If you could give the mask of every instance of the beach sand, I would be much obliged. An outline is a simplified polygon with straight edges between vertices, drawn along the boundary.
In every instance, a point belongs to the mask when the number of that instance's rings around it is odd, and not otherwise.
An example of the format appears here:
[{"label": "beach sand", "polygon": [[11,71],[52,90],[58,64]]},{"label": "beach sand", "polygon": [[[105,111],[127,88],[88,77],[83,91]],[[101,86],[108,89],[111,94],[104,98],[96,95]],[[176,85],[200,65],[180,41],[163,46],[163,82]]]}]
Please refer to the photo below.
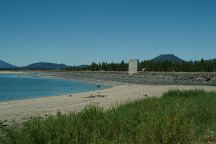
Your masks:
[{"label": "beach sand", "polygon": [[158,97],[169,90],[178,89],[184,90],[193,89],[203,89],[207,91],[216,91],[216,87],[212,86],[193,86],[161,85],[134,85],[127,84],[123,85],[117,85],[111,88],[95,91],[75,94],[71,94],[60,96],[53,96],[40,98],[21,100],[12,101],[0,102],[0,120],[2,121],[6,120],[9,122],[13,121],[17,122],[21,122],[29,119],[33,117],[48,115],[55,115],[59,111],[63,112],[61,113],[77,112],[81,110],[88,105],[93,104],[97,104],[105,108],[109,108],[113,106],[135,100],[135,99],[155,96]]},{"label": "beach sand", "polygon": [[0,74],[29,74],[26,72],[16,71],[6,70],[2,70],[1,69]]}]

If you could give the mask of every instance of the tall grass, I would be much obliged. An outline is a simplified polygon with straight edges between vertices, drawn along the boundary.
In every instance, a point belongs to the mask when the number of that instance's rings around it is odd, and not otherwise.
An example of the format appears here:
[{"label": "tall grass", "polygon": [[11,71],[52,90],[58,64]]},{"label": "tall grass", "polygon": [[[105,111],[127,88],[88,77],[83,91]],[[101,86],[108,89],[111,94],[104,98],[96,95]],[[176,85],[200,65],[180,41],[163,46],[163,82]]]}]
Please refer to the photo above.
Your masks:
[{"label": "tall grass", "polygon": [[216,93],[206,92],[200,90],[192,91],[177,91],[179,90],[166,93],[161,98],[153,98],[141,99],[106,111],[95,105],[87,107],[82,111],[78,113],[72,113],[67,115],[59,113],[55,117],[41,118],[36,118],[24,123],[20,126],[14,125],[6,127],[1,125],[0,132],[0,144],[53,144],[100,143],[131,143],[162,144],[160,143],[169,144],[175,144],[206,143],[209,138],[209,132],[213,132],[216,131]]}]

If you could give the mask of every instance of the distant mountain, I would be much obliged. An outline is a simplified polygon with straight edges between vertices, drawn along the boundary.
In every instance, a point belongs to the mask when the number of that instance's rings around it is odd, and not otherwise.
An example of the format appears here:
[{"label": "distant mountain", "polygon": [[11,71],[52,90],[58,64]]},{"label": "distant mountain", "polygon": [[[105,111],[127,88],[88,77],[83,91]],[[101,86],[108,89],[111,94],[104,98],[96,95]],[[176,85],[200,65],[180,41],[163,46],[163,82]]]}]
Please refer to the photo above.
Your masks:
[{"label": "distant mountain", "polygon": [[151,60],[155,62],[166,61],[180,62],[181,62],[185,61],[172,54],[163,54],[165,55],[161,55]]},{"label": "distant mountain", "polygon": [[79,65],[76,67],[81,68],[86,68],[90,66],[88,65]]},{"label": "distant mountain", "polygon": [[67,65],[61,64],[52,63],[45,62],[41,62],[37,63],[31,64],[23,68],[28,69],[62,69],[68,67]]},{"label": "distant mountain", "polygon": [[0,61],[0,69],[12,69],[17,67],[13,65],[12,65],[1,60]]}]

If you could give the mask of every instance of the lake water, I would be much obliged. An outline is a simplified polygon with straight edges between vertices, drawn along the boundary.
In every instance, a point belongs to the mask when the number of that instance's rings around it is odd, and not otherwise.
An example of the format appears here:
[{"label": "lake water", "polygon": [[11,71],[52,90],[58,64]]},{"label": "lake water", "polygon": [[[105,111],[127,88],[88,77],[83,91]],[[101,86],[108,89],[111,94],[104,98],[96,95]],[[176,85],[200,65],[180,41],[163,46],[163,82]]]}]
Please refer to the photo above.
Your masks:
[{"label": "lake water", "polygon": [[[62,95],[72,93],[77,93],[98,90],[98,89],[94,83],[89,83],[71,80],[68,80],[56,78],[52,78],[36,77],[33,75],[24,75],[4,74],[0,74],[0,101],[15,100],[22,99],[26,99],[40,97]],[[106,85],[105,85],[100,85],[102,89],[110,87]]]}]

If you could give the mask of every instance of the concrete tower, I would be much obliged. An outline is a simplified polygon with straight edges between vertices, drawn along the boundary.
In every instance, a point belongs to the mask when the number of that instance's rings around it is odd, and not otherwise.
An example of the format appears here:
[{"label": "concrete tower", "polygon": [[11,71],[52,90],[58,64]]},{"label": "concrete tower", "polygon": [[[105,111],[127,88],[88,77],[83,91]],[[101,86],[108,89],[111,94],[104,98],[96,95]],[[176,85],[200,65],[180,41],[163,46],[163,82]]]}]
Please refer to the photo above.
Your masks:
[{"label": "concrete tower", "polygon": [[130,59],[128,63],[129,63],[128,71],[129,75],[131,75],[137,73],[138,69],[138,61],[140,60],[136,59]]}]

